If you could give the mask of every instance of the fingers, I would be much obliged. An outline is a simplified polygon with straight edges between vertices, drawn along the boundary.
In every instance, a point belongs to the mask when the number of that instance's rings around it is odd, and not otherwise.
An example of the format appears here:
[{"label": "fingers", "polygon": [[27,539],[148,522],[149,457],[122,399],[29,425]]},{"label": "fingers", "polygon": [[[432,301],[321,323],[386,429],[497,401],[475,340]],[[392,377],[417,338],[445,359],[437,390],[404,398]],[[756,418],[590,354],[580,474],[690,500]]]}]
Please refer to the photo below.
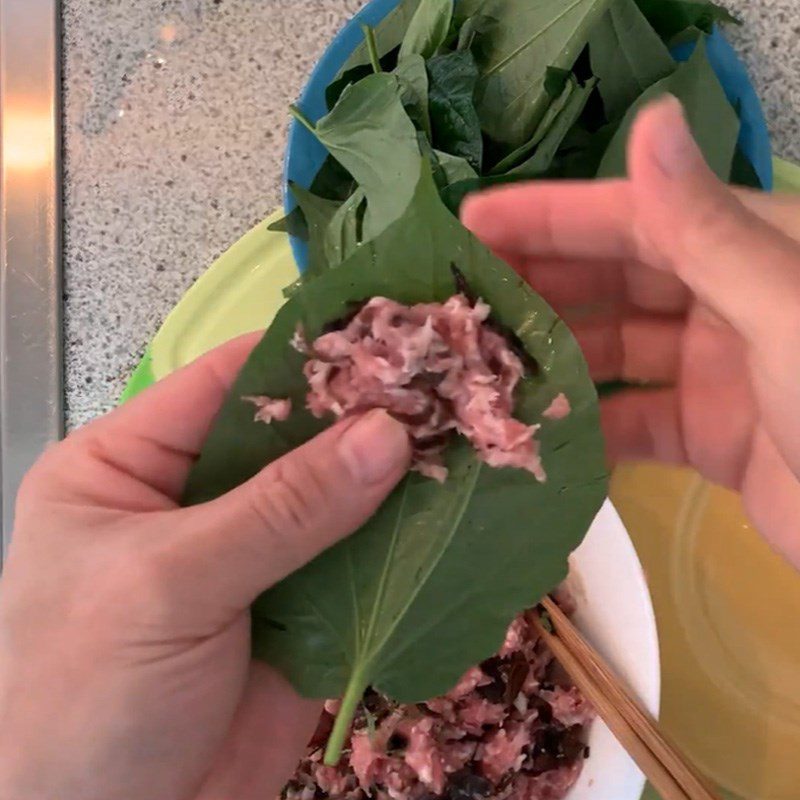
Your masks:
[{"label": "fingers", "polygon": [[261,800],[278,797],[281,789],[299,761],[320,714],[320,703],[301,699],[277,672],[265,664],[253,662],[247,686],[227,739],[195,800]]},{"label": "fingers", "polygon": [[690,463],[711,481],[736,489],[740,487],[758,414],[754,398],[746,344],[733,329],[704,307],[698,305],[689,317],[683,344],[681,395],[683,414],[683,436]]},{"label": "fingers", "polygon": [[794,423],[800,398],[800,323],[800,244],[750,210],[710,173],[691,137],[677,101],[667,99],[650,108],[640,118],[631,137],[630,164],[638,230],[645,248],[647,241],[667,269],[678,275],[701,300],[734,328],[749,345],[748,362],[764,423],[791,467],[800,471],[800,427]]},{"label": "fingers", "polygon": [[508,263],[563,317],[568,318],[570,311],[575,315],[582,315],[593,309],[619,307],[621,299],[625,296],[624,283],[624,271],[620,262],[589,259],[572,261],[548,258],[540,259],[518,254],[507,253],[500,256]]},{"label": "fingers", "polygon": [[528,256],[508,252],[497,254],[510,265],[567,321],[598,311],[629,308],[635,311],[674,315],[685,315],[690,303],[690,294],[684,284],[674,276],[636,262],[619,260],[533,258]]},{"label": "fingers", "polygon": [[616,319],[580,320],[570,325],[587,361],[593,381],[600,382],[622,380],[636,382],[671,384],[677,381],[680,368],[681,347],[684,325],[683,320],[642,316],[628,316]]},{"label": "fingers", "polygon": [[785,556],[796,568],[800,570],[800,538],[798,534],[797,521],[800,517],[800,486],[796,474],[787,463],[770,435],[762,428],[754,434],[750,461],[742,486],[744,504],[750,518],[756,527],[776,550]]},{"label": "fingers", "polygon": [[634,213],[633,229],[640,258],[653,266],[663,267],[682,279],[699,298],[736,328],[756,348],[777,336],[800,347],[800,326],[796,323],[800,312],[800,245],[747,208],[732,191],[713,176],[692,137],[677,99],[667,98],[644,110],[635,124],[628,152]]},{"label": "fingers", "polygon": [[771,225],[775,227],[796,241],[800,242],[800,197],[795,194],[768,193],[750,189],[735,188],[734,192],[741,202],[748,208]]},{"label": "fingers", "polygon": [[641,311],[677,315],[687,313],[691,303],[691,295],[684,283],[671,274],[653,268],[643,263],[627,260],[624,264],[624,272],[625,298],[628,303]]},{"label": "fingers", "polygon": [[500,257],[513,266],[564,317],[575,306],[612,300],[617,304],[628,303],[641,310],[672,314],[683,313],[688,305],[688,291],[676,276],[649,267],[638,259],[638,243],[633,234],[633,198],[628,181],[597,181],[593,182],[533,182],[496,189],[471,196],[464,202],[461,221]]},{"label": "fingers", "polygon": [[111,466],[120,474],[128,475],[174,501],[178,500],[190,468],[232,383],[261,334],[254,332],[231,341],[166,378],[108,415],[86,426],[67,440],[68,448],[63,451],[65,458],[72,463],[83,451]]},{"label": "fingers", "polygon": [[632,212],[632,196],[627,180],[590,182],[535,182],[518,184],[490,190],[467,197],[460,212],[463,224],[493,250],[515,252],[529,256],[565,258],[619,259],[636,256],[635,244],[628,235]]},{"label": "fingers", "polygon": [[757,412],[746,364],[746,353],[743,341],[732,329],[702,309],[695,309],[682,335],[680,388],[629,390],[603,400],[601,404],[602,423],[612,463],[627,459],[654,459],[668,463],[689,463],[715,483],[739,489],[750,453]]},{"label": "fingers", "polygon": [[183,510],[181,526],[187,533],[176,545],[184,573],[190,573],[224,603],[243,609],[262,592],[365,523],[408,469],[411,448],[404,428],[383,411],[373,411],[357,420],[341,423],[265,468],[259,475],[229,494],[210,503]]},{"label": "fingers", "polygon": [[[610,181],[534,181],[497,188],[474,194],[465,199],[461,212],[462,223],[497,254],[530,258],[591,259],[602,260],[631,258],[638,255],[638,245],[632,230],[636,198],[629,181],[614,180]],[[794,195],[768,194],[750,189],[734,188],[731,193],[748,209],[795,240],[800,239],[800,198]]]},{"label": "fingers", "polygon": [[601,415],[603,430],[606,437],[608,458],[612,464],[627,460],[645,460],[654,459],[665,463],[676,464],[687,464],[687,455],[683,441],[680,412],[679,396],[676,389],[630,390],[613,396],[601,402]]}]

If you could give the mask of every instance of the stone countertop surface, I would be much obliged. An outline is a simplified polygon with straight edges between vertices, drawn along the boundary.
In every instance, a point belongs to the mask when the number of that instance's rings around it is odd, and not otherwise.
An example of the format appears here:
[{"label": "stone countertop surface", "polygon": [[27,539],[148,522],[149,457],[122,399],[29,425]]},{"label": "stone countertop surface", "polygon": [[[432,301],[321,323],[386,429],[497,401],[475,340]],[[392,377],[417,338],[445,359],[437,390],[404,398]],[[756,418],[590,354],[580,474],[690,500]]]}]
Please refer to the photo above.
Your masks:
[{"label": "stone countertop surface", "polygon": [[[74,427],[111,408],[150,340],[171,308],[212,261],[280,204],[280,180],[287,124],[287,105],[296,98],[310,70],[339,26],[361,6],[360,0],[104,0],[64,0],[65,232],[66,395],[69,427]],[[776,154],[800,162],[800,0],[729,0],[728,4],[747,24],[728,33],[747,64],[764,103]]]}]

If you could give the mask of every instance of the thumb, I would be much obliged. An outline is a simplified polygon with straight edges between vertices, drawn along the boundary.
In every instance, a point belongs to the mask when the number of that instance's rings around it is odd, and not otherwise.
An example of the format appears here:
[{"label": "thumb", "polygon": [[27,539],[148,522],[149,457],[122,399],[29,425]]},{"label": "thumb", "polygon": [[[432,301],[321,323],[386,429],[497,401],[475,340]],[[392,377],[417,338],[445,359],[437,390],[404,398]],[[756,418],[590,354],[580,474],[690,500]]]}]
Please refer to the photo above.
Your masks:
[{"label": "thumb", "polygon": [[265,590],[365,523],[405,473],[410,462],[410,444],[404,427],[382,410],[375,410],[357,419],[344,421],[273,463],[248,482],[215,501],[183,511],[194,520],[183,519],[198,570],[203,574],[194,576],[222,603],[245,607]]},{"label": "thumb", "polygon": [[628,158],[641,258],[649,264],[675,272],[700,299],[741,333],[752,344],[772,340],[784,334],[789,341],[798,340],[797,310],[800,299],[800,245],[744,206],[734,193],[714,176],[693,139],[678,99],[669,95],[640,113],[631,136]]}]

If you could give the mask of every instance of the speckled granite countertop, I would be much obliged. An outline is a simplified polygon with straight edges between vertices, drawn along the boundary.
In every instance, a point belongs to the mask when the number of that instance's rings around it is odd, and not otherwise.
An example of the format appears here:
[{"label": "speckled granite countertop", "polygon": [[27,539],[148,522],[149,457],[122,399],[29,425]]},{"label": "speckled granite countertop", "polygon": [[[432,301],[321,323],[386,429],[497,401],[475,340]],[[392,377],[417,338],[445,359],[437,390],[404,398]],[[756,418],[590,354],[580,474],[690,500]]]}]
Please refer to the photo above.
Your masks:
[{"label": "speckled granite countertop", "polygon": [[[195,279],[223,251],[280,203],[279,186],[287,120],[286,108],[337,28],[362,5],[360,0],[103,0],[63,0],[65,41],[66,193],[66,366],[68,423],[73,428],[111,407],[161,321]],[[732,0],[727,4],[748,23],[729,34],[747,62],[764,102],[777,154],[800,161],[800,0]]]}]

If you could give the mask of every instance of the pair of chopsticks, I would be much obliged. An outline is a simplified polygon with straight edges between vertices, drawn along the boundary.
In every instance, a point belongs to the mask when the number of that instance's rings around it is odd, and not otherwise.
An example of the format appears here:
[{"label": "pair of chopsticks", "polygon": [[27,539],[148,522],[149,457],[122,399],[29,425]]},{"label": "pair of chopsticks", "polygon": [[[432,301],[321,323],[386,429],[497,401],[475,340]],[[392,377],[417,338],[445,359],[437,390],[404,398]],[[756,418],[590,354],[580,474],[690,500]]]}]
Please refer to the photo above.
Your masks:
[{"label": "pair of chopsticks", "polygon": [[547,598],[541,603],[554,628],[550,631],[536,612],[528,612],[527,620],[539,633],[577,686],[645,775],[663,800],[721,800],[717,793],[678,749],[659,729],[656,721],[629,692],[596,651],[588,644],[569,619],[553,600]]}]

